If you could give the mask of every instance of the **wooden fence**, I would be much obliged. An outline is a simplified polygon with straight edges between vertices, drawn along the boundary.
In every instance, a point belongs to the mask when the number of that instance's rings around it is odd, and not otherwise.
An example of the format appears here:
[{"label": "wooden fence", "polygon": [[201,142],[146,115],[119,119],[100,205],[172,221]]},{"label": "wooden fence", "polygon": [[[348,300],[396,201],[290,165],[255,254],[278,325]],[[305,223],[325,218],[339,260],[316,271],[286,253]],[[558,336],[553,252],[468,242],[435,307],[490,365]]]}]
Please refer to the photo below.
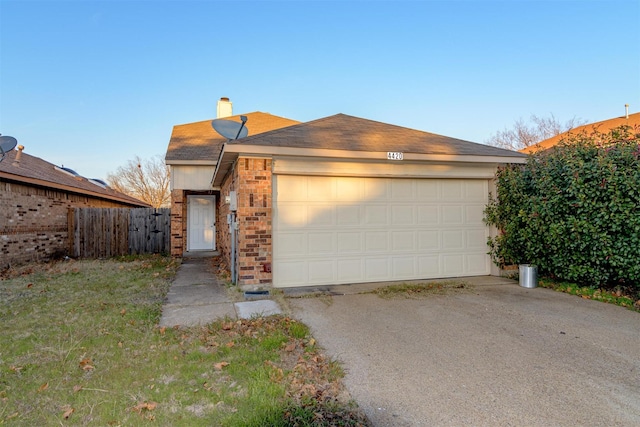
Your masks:
[{"label": "wooden fence", "polygon": [[86,258],[103,258],[131,254],[162,253],[170,254],[170,209],[136,208],[72,208],[69,214],[69,228],[70,252],[73,257]]}]

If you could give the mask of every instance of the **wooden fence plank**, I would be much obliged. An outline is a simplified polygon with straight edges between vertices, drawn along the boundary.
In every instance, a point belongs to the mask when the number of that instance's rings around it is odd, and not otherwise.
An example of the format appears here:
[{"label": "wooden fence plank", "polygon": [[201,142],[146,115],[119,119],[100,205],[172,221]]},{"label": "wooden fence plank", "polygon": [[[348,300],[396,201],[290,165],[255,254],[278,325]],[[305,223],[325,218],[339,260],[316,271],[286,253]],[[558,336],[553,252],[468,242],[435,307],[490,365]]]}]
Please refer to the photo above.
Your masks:
[{"label": "wooden fence plank", "polygon": [[69,226],[74,228],[69,230],[69,238],[73,256],[81,258],[105,258],[129,254],[162,253],[168,254],[170,250],[170,209],[134,208],[75,208],[69,216]]}]

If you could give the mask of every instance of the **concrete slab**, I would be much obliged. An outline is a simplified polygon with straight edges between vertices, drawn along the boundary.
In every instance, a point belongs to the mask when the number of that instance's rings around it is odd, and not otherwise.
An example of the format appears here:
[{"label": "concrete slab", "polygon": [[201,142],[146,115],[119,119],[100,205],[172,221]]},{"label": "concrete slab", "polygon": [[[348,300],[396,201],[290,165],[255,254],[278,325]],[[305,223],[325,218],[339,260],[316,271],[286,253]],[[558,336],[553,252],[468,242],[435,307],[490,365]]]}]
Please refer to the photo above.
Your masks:
[{"label": "concrete slab", "polygon": [[205,258],[190,258],[183,260],[169,291],[163,309],[160,325],[165,327],[182,326],[193,326],[207,324],[224,317],[236,318],[236,312],[228,291],[223,284],[218,283],[213,268],[212,260]]},{"label": "concrete slab", "polygon": [[238,302],[234,304],[238,318],[249,319],[255,317],[264,317],[279,314],[283,314],[278,303],[272,300],[257,300],[253,301]]},{"label": "concrete slab", "polygon": [[236,313],[231,303],[220,303],[216,304],[177,306],[165,306],[163,309],[163,314],[159,324],[161,327],[190,326],[206,325],[220,319],[229,318],[236,319]]}]

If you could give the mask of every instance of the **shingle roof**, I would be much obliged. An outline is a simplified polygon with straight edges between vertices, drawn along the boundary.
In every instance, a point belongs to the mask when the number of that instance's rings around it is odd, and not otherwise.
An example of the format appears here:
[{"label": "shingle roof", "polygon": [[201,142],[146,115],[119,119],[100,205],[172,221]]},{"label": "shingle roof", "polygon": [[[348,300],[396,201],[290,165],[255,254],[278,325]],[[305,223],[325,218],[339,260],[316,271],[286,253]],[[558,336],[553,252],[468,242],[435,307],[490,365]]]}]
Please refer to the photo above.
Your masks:
[{"label": "shingle roof", "polygon": [[623,125],[626,125],[634,127],[636,126],[640,127],[640,111],[639,113],[629,114],[628,118],[625,116],[614,118],[577,127],[566,132],[542,141],[539,143],[525,148],[519,151],[526,153],[530,153],[550,148],[558,144],[561,140],[569,135],[569,134],[576,135],[586,132],[587,134],[591,134],[597,131],[600,132],[605,132]]},{"label": "shingle roof", "polygon": [[[222,146],[227,141],[222,137],[211,127],[211,120],[197,122],[174,126],[167,150],[165,160],[168,164],[177,163],[181,161],[209,161],[215,163],[219,156]],[[244,114],[248,119],[246,125],[249,132],[249,137],[260,133],[301,123],[297,121],[261,112]],[[228,116],[224,120],[232,120],[240,123],[240,115]]]},{"label": "shingle roof", "polygon": [[17,150],[11,150],[0,164],[0,178],[37,185],[114,201],[133,206],[146,207],[150,205],[137,199],[114,190],[108,187],[104,188],[84,177],[71,175],[52,164],[42,159],[23,152],[20,155],[20,162],[16,163]]},{"label": "shingle roof", "polygon": [[256,145],[280,147],[315,148],[321,149],[378,152],[394,151],[406,153],[487,156],[496,156],[521,158],[526,156],[517,152],[431,133],[337,113],[328,117],[240,139],[230,144],[237,145]]}]

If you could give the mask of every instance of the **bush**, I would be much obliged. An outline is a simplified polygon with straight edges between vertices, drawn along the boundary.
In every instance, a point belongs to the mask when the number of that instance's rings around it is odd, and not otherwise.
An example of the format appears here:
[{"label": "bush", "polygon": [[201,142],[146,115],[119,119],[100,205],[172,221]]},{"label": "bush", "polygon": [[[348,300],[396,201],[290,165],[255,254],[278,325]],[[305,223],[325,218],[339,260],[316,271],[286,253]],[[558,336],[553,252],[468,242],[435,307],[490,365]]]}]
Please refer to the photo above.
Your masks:
[{"label": "bush", "polygon": [[491,200],[485,211],[485,223],[497,226],[500,235],[488,241],[494,262],[499,266],[524,263],[537,264],[541,274],[591,286],[622,284],[640,288],[640,130],[623,125],[606,133],[597,132],[571,135],[554,148],[531,155],[526,165],[514,165],[503,168],[497,173],[497,197]]}]

